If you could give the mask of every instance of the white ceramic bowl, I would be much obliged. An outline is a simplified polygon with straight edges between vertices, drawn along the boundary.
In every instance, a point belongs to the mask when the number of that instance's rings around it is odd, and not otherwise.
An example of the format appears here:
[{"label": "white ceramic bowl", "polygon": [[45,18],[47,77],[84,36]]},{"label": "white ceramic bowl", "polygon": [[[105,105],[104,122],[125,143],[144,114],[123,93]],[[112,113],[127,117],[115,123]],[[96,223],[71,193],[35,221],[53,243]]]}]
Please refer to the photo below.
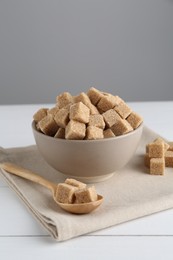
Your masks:
[{"label": "white ceramic bowl", "polygon": [[86,182],[96,182],[105,180],[110,177],[118,170],[126,165],[132,157],[136,150],[140,140],[142,132],[143,127],[143,123],[135,130],[127,134],[115,137],[102,139],[98,140],[68,140],[57,138],[52,137],[45,135],[37,130],[35,126],[35,122],[33,122],[32,125],[33,132],[38,149],[43,157],[49,165],[58,171],[66,175],[66,177],[76,178],[77,179]]}]

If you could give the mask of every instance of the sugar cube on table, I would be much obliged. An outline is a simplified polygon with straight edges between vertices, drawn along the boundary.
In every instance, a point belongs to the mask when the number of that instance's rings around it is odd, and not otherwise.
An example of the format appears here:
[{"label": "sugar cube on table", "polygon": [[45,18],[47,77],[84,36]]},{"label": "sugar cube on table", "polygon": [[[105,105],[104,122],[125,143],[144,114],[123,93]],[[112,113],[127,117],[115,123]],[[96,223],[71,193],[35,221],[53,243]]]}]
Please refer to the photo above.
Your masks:
[{"label": "sugar cube on table", "polygon": [[165,162],[164,158],[151,158],[150,161],[150,174],[157,175],[163,175],[165,170]]},{"label": "sugar cube on table", "polygon": [[150,158],[148,153],[145,153],[144,158],[144,165],[149,168],[150,168],[150,162],[151,158]]},{"label": "sugar cube on table", "polygon": [[150,143],[148,146],[148,150],[149,156],[151,158],[162,158],[164,155],[164,143],[162,142],[152,142],[154,143]]},{"label": "sugar cube on table", "polygon": [[155,143],[163,143],[164,145],[164,149],[165,151],[169,149],[170,146],[163,138],[159,137],[155,139],[154,142]]},{"label": "sugar cube on table", "polygon": [[173,151],[166,151],[165,154],[165,166],[168,167],[173,167]]}]

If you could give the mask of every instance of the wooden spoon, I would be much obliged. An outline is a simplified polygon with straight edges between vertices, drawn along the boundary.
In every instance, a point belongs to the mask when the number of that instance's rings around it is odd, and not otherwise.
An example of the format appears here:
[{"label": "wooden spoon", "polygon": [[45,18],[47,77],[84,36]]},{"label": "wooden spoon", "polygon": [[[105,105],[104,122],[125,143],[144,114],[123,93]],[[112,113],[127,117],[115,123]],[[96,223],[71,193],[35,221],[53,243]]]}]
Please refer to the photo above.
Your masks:
[{"label": "wooden spoon", "polygon": [[96,201],[87,203],[75,204],[69,204],[61,203],[57,200],[56,195],[56,193],[58,185],[49,181],[38,175],[27,169],[25,169],[21,167],[11,163],[6,162],[4,163],[0,163],[0,168],[4,169],[6,171],[11,174],[16,175],[42,185],[52,191],[53,197],[53,198],[58,205],[66,211],[77,214],[84,214],[89,213],[95,209],[102,203],[103,199],[104,198],[100,195],[98,195],[98,199]]}]

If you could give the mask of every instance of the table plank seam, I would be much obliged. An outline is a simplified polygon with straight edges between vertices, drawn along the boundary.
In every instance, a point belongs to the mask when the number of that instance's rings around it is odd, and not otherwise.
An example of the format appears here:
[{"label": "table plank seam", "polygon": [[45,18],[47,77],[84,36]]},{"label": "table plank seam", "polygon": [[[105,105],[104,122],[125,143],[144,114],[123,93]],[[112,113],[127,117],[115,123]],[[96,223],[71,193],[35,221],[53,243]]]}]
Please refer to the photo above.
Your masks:
[{"label": "table plank seam", "polygon": [[[119,234],[121,235],[114,235],[112,234],[108,235],[104,234],[106,235],[84,235],[81,237],[173,237],[173,235],[167,234],[169,235],[165,234],[150,234],[147,235],[143,234],[145,235],[136,234],[132,235],[134,234],[127,235],[123,234],[124,235]],[[29,238],[34,237],[38,238],[41,237],[52,237],[49,235],[0,235],[0,238],[20,238],[24,237],[27,238],[27,237]]]},{"label": "table plank seam", "polygon": [[28,238],[33,237],[52,237],[49,235],[0,235],[0,238],[17,238],[20,237],[18,238],[26,237],[24,238],[30,237]]},{"label": "table plank seam", "polygon": [[85,235],[85,236],[100,237],[173,237],[173,234],[108,234],[110,235],[106,234],[102,234],[104,235]]}]

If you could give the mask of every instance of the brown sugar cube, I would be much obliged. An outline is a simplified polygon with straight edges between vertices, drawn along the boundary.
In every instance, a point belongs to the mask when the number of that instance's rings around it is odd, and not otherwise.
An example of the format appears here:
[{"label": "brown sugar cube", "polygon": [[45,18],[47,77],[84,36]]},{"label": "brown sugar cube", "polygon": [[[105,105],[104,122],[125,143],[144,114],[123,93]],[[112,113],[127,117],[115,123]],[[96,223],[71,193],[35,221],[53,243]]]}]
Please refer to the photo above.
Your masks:
[{"label": "brown sugar cube", "polygon": [[70,110],[71,106],[75,103],[70,103],[68,104],[62,108],[67,109],[68,112],[70,112]]},{"label": "brown sugar cube", "polygon": [[123,101],[122,101],[114,108],[117,113],[124,119],[125,119],[129,116],[132,111],[130,107]]},{"label": "brown sugar cube", "polygon": [[34,121],[37,123],[44,118],[47,114],[48,109],[46,108],[42,108],[38,110],[33,116]]},{"label": "brown sugar cube", "polygon": [[77,180],[68,178],[68,179],[65,180],[65,183],[76,187],[80,189],[86,188],[86,184],[82,182],[78,181]]},{"label": "brown sugar cube", "polygon": [[77,121],[71,120],[70,120],[68,124],[65,129],[65,138],[68,139],[77,139],[81,140],[84,139],[86,131],[86,125],[83,123]]},{"label": "brown sugar cube", "polygon": [[168,151],[170,146],[168,143],[164,142],[164,147],[166,153],[167,149]]},{"label": "brown sugar cube", "polygon": [[69,121],[69,114],[68,109],[64,108],[62,108],[55,114],[54,119],[59,127],[64,128],[65,128]]},{"label": "brown sugar cube", "polygon": [[99,114],[99,112],[96,106],[94,106],[91,102],[89,105],[88,103],[88,107],[90,110],[90,114],[92,115]]},{"label": "brown sugar cube", "polygon": [[75,192],[75,196],[76,198],[75,203],[79,203],[77,204],[83,203],[87,203],[92,202],[97,200],[97,194],[94,186],[90,187],[84,189],[80,189],[76,191]]},{"label": "brown sugar cube", "polygon": [[99,114],[102,114],[106,111],[104,111],[97,107]]},{"label": "brown sugar cube", "polygon": [[157,175],[162,175],[164,174],[165,166],[165,162],[164,158],[151,158],[150,161],[150,174]]},{"label": "brown sugar cube", "polygon": [[103,129],[105,128],[105,123],[102,115],[98,114],[99,115],[90,115],[89,120],[88,126],[95,126],[100,128]]},{"label": "brown sugar cube", "polygon": [[173,146],[171,144],[168,149],[168,151],[173,151]]},{"label": "brown sugar cube", "polygon": [[102,94],[106,96],[107,95],[111,95],[109,92],[101,91]]},{"label": "brown sugar cube", "polygon": [[56,116],[54,115],[59,111],[59,107],[56,106],[52,108],[47,111],[47,114],[51,114],[52,116]]},{"label": "brown sugar cube", "polygon": [[90,111],[88,107],[81,102],[77,102],[79,103],[76,103],[72,105],[71,104],[69,118],[73,120],[74,120],[84,123],[88,123],[89,121]]},{"label": "brown sugar cube", "polygon": [[[115,105],[113,106],[117,106],[121,101],[123,101],[119,96],[115,95],[114,97],[114,101]],[[107,96],[112,95],[113,97],[113,95],[109,93],[107,92],[100,92],[105,96]]]},{"label": "brown sugar cube", "polygon": [[166,151],[165,154],[165,166],[168,167],[173,167],[173,151]]},{"label": "brown sugar cube", "polygon": [[61,94],[56,97],[56,101],[59,108],[62,108],[67,105],[71,103],[73,103],[73,99],[72,95],[68,92],[65,92]]},{"label": "brown sugar cube", "polygon": [[164,155],[164,143],[162,142],[152,142],[154,143],[150,143],[148,147],[148,151],[150,159],[151,158],[162,158]]},{"label": "brown sugar cube", "polygon": [[108,138],[115,137],[115,135],[110,128],[107,129],[103,131],[104,138]]},{"label": "brown sugar cube", "polygon": [[164,146],[164,150],[167,151],[169,149],[170,145],[166,142],[165,141],[163,138],[159,137],[155,139],[154,142],[158,143],[162,143],[163,141]]},{"label": "brown sugar cube", "polygon": [[98,109],[99,109],[105,112],[110,109],[116,106],[117,104],[117,100],[116,96],[114,96],[110,94],[105,94],[107,95],[103,95],[97,105]]},{"label": "brown sugar cube", "polygon": [[103,134],[103,130],[100,128],[93,126],[88,126],[86,130],[86,139],[91,140],[102,139],[104,138]]},{"label": "brown sugar cube", "polygon": [[115,106],[119,105],[123,100],[124,99],[122,99],[118,96],[116,94],[115,98],[116,102]]},{"label": "brown sugar cube", "polygon": [[156,140],[155,138],[153,142],[165,142],[163,138],[159,137],[156,138]]},{"label": "brown sugar cube", "polygon": [[39,121],[38,125],[40,130],[45,134],[50,136],[54,136],[58,129],[58,126],[54,120],[52,115],[48,115],[45,117],[40,121]]},{"label": "brown sugar cube", "polygon": [[118,119],[115,124],[111,127],[111,129],[116,136],[122,135],[127,133],[133,130],[133,129],[129,123],[124,119]]},{"label": "brown sugar cube", "polygon": [[96,105],[99,101],[103,95],[99,90],[93,87],[92,87],[88,90],[87,94],[91,101],[93,105]]},{"label": "brown sugar cube", "polygon": [[74,100],[77,104],[77,102],[81,102],[87,106],[90,110],[90,114],[99,114],[98,110],[97,109],[91,102],[89,98],[86,93],[83,92],[81,93],[77,96],[74,98]]},{"label": "brown sugar cube", "polygon": [[169,142],[168,145],[169,143],[169,148],[168,149],[169,151],[173,151],[173,142]]},{"label": "brown sugar cube", "polygon": [[141,124],[143,120],[141,116],[134,112],[131,112],[129,116],[127,118],[128,123],[129,122],[133,129],[134,129],[138,128],[140,124]]},{"label": "brown sugar cube", "polygon": [[110,109],[108,110],[102,114],[105,122],[108,128],[109,126],[109,128],[112,127],[114,125],[117,119],[121,119],[121,118],[117,112],[113,109]]},{"label": "brown sugar cube", "polygon": [[65,129],[63,128],[59,128],[56,133],[54,137],[57,138],[65,139]]},{"label": "brown sugar cube", "polygon": [[70,204],[74,202],[75,198],[75,191],[79,190],[78,189],[77,187],[64,183],[59,183],[56,191],[56,200],[61,203],[65,203]]},{"label": "brown sugar cube", "polygon": [[151,158],[150,158],[148,153],[147,152],[144,156],[144,165],[149,168],[150,168],[150,162]]},{"label": "brown sugar cube", "polygon": [[149,145],[153,143],[163,143],[164,145],[164,151],[170,150],[169,149],[170,145],[166,142],[165,142],[163,138],[159,137],[157,138],[153,141],[153,142],[146,145],[146,153],[149,153]]}]

